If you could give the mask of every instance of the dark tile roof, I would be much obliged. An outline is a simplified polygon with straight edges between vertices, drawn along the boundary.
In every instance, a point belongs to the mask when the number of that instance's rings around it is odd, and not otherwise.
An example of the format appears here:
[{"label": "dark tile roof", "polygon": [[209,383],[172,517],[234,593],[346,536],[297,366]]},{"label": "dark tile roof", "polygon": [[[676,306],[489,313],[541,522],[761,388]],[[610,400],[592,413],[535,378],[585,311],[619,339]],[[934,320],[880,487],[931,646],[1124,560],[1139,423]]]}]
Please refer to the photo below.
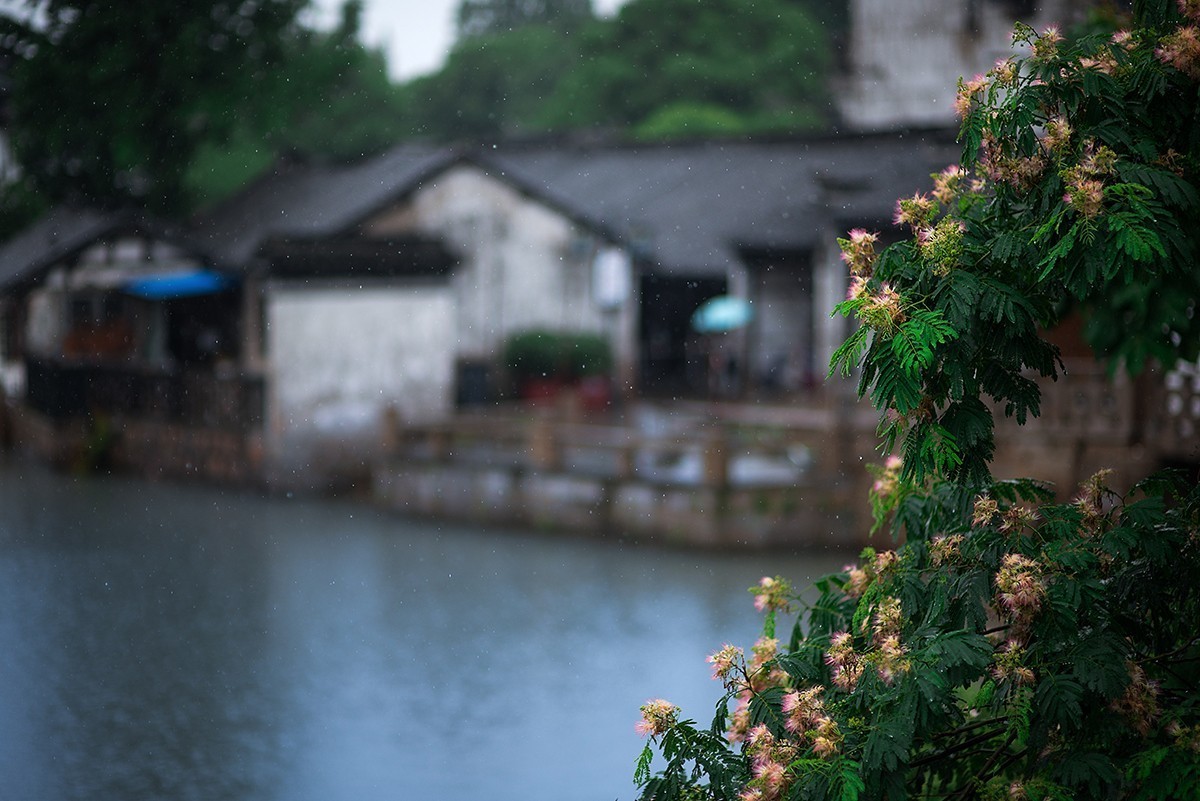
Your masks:
[{"label": "dark tile roof", "polygon": [[37,278],[40,271],[69,256],[116,229],[132,223],[131,214],[121,212],[104,212],[92,209],[63,206],[55,209],[0,247],[0,289],[5,289]]},{"label": "dark tile roof", "polygon": [[646,241],[654,263],[667,272],[716,273],[725,271],[737,258],[738,247],[808,249],[828,234],[823,225],[889,225],[896,198],[930,188],[929,174],[957,160],[958,148],[945,132],[817,139],[804,141],[706,143],[636,147],[554,148],[512,148],[486,153],[480,160],[501,175],[628,242]]},{"label": "dark tile roof", "polygon": [[228,265],[245,268],[268,238],[291,237],[309,239],[341,233],[383,206],[415,189],[424,178],[444,168],[457,157],[450,148],[407,144],[398,146],[378,157],[349,165],[282,164],[212,212],[197,219],[192,230],[196,245]]},{"label": "dark tile roof", "polygon": [[[811,250],[823,238],[852,225],[888,227],[896,199],[931,186],[929,174],[957,160],[958,148],[946,132],[880,134],[796,140],[590,146],[535,144],[462,151],[417,144],[403,144],[378,157],[350,165],[281,164],[221,206],[197,219],[188,233],[188,244],[220,270],[248,270],[266,242],[285,238],[309,240],[346,234],[371,215],[417,190],[426,181],[455,163],[470,162],[607,238],[636,247],[652,267],[670,274],[721,275],[740,260],[740,250]],[[0,286],[8,285],[39,265],[102,233],[114,218],[96,213],[59,210],[0,249]]]},{"label": "dark tile roof", "polygon": [[55,208],[29,227],[0,246],[0,292],[40,280],[46,270],[63,261],[68,260],[98,241],[115,235],[136,234],[170,242],[208,264],[212,262],[208,254],[196,245],[189,232],[165,221],[134,210],[102,210],[92,207],[64,205]]}]

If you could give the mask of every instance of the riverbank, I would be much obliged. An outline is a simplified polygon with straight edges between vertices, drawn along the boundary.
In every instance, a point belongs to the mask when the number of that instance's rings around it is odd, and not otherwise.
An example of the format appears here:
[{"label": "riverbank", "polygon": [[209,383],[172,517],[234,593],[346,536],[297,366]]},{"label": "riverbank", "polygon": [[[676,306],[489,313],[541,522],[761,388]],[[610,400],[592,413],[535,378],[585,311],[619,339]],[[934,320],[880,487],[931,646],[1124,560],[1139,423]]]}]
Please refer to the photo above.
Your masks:
[{"label": "riverbank", "polygon": [[847,419],[824,409],[810,408],[787,415],[706,404],[659,406],[643,403],[616,420],[581,422],[546,413],[518,415],[460,415],[445,424],[397,429],[387,455],[373,469],[372,497],[385,507],[424,517],[484,523],[490,522],[695,547],[729,549],[820,547],[858,548],[865,542],[867,473],[862,464],[872,451],[874,419]]}]

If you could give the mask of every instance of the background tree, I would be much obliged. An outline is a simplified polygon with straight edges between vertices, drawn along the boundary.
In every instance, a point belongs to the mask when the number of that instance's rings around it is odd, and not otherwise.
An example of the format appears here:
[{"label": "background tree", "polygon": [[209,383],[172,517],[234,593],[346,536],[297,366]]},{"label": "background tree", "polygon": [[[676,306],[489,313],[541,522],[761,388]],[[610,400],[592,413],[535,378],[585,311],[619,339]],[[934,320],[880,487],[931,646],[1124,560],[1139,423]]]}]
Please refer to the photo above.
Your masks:
[{"label": "background tree", "polygon": [[257,91],[283,56],[281,43],[293,29],[304,0],[261,0],[239,3],[217,1],[177,4],[115,4],[81,0],[29,1],[27,16],[10,15],[0,20],[0,46],[9,60],[11,143],[27,183],[48,200],[81,199],[96,203],[134,202],[163,210],[179,209],[185,199],[184,172],[202,143],[222,140],[264,103]]},{"label": "background tree", "polygon": [[594,18],[591,0],[462,0],[456,14],[457,32],[459,40],[475,36],[508,32],[530,25],[550,25],[567,32]]},{"label": "background tree", "polygon": [[135,204],[174,214],[221,200],[285,153],[320,159],[358,159],[392,145],[409,131],[403,91],[389,80],[384,53],[364,47],[359,40],[361,0],[346,1],[339,24],[330,31],[311,30],[295,22],[305,0],[269,0],[265,2],[189,4],[185,13],[165,8],[114,10],[103,4],[57,2],[46,5],[47,20],[4,19],[4,41],[11,79],[11,133],[23,177],[0,197],[0,230],[13,231],[48,204],[69,200],[101,204]]},{"label": "background tree", "polygon": [[361,0],[349,0],[343,5],[340,23],[328,33],[298,27],[281,41],[281,57],[276,69],[259,85],[261,109],[245,117],[228,137],[204,141],[184,176],[187,199],[192,206],[218,202],[284,154],[320,160],[355,160],[371,155],[395,144],[409,132],[408,107],[402,87],[392,84],[383,51],[365,48],[359,39],[362,8]]},{"label": "background tree", "polygon": [[[746,130],[809,130],[825,124],[830,117],[826,85],[831,61],[829,35],[795,3],[771,0],[749,4],[733,0],[632,0],[611,20],[583,31],[582,63],[565,75],[547,104],[541,121],[551,128],[633,128],[646,123],[646,132],[674,133],[664,125],[674,119],[684,122],[698,118],[684,111],[700,109],[711,118],[719,114],[736,115]],[[678,133],[690,133],[684,125]]]},{"label": "background tree", "polygon": [[[1039,410],[1040,393],[1030,374],[1057,375],[1057,351],[1041,334],[1075,310],[1088,318],[1088,339],[1115,370],[1196,360],[1200,346],[1196,317],[1200,218],[1200,2],[1140,0],[1130,28],[1067,43],[1057,30],[1016,30],[1029,54],[960,84],[963,160],[935,177],[933,192],[900,200],[895,217],[913,236],[876,253],[877,234],[858,229],[839,242],[854,279],[841,310],[862,324],[835,356],[835,368],[860,371],[859,391],[881,409],[885,450],[902,450],[877,472],[871,498],[878,524],[905,541],[896,550],[865,550],[858,565],[817,582],[815,601],[795,595],[782,578],[765,578],[753,590],[766,617],[762,637],[748,653],[728,645],[709,659],[725,690],[711,728],[700,729],[665,700],[646,703],[641,728],[659,744],[667,764],[653,777],[649,746],[637,764],[644,798],[789,799],[1200,799],[1200,488],[1193,474],[1163,473],[1138,482],[1121,495],[1107,470],[1087,480],[1072,503],[1053,503],[1053,490],[1032,480],[991,481],[992,406],[1021,420]],[[777,634],[777,616],[803,607],[788,635]]]},{"label": "background tree", "polygon": [[415,135],[440,141],[477,140],[545,131],[545,126],[539,123],[545,104],[564,74],[578,67],[579,53],[577,40],[546,24],[531,24],[509,31],[472,36],[457,42],[440,72],[410,82],[404,89],[409,105],[409,129]]}]

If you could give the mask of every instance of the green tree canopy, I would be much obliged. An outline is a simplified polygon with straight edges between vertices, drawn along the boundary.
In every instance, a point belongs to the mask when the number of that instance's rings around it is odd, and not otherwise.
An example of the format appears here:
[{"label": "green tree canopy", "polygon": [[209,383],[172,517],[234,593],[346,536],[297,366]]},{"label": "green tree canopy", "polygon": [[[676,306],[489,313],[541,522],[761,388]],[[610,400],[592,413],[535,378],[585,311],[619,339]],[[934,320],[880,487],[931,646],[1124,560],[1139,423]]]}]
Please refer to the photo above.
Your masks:
[{"label": "green tree canopy", "polygon": [[388,78],[384,53],[364,47],[359,40],[361,0],[347,0],[339,24],[327,32],[299,26],[295,17],[306,0],[271,0],[267,2],[189,4],[185,13],[161,7],[113,12],[96,4],[56,2],[47,8],[53,23],[6,20],[6,54],[12,66],[13,140],[25,180],[8,188],[0,203],[0,227],[10,231],[28,220],[28,209],[68,199],[104,204],[132,203],[167,212],[179,212],[221,200],[285,153],[325,159],[350,159],[372,154],[394,143],[408,131],[403,91]]},{"label": "green tree canopy", "polygon": [[530,25],[552,25],[562,30],[569,30],[594,17],[591,0],[461,0],[456,15],[457,30],[460,40],[475,36],[508,32]]},{"label": "green tree canopy", "polygon": [[319,160],[351,160],[374,154],[395,143],[407,133],[407,109],[402,88],[390,82],[384,53],[364,47],[358,39],[362,2],[350,0],[343,6],[341,22],[330,32],[297,28],[281,44],[282,56],[277,68],[260,87],[263,108],[245,118],[229,137],[206,141],[198,150],[185,178],[188,201],[202,205],[219,201],[285,153]]},{"label": "green tree canopy", "polygon": [[[748,130],[806,130],[823,125],[829,117],[826,83],[831,62],[829,36],[798,4],[780,0],[745,3],[738,0],[631,0],[613,20],[588,28],[583,34],[582,63],[565,75],[546,107],[541,121],[549,127],[561,129],[597,127],[626,128],[641,125],[659,116],[646,130],[668,134],[661,112],[670,105],[708,108],[710,120],[714,111],[721,108],[740,117]],[[677,120],[695,119],[695,115],[683,115]]]},{"label": "green tree canopy", "polygon": [[295,28],[297,15],[306,0],[255,0],[237,3],[221,0],[181,3],[116,4],[82,0],[29,0],[26,15],[10,15],[0,20],[0,46],[9,65],[12,145],[26,181],[49,201],[75,198],[97,203],[136,203],[167,210],[179,208],[185,200],[184,175],[196,151],[206,142],[221,141],[264,105],[259,90],[283,56],[282,43]]},{"label": "green tree canopy", "polygon": [[539,24],[526,26],[510,31],[474,36],[457,42],[440,72],[413,81],[405,87],[410,111],[409,124],[414,135],[441,140],[481,139],[524,134],[544,130],[537,122],[549,97],[564,74],[578,66],[578,41],[551,26]]}]

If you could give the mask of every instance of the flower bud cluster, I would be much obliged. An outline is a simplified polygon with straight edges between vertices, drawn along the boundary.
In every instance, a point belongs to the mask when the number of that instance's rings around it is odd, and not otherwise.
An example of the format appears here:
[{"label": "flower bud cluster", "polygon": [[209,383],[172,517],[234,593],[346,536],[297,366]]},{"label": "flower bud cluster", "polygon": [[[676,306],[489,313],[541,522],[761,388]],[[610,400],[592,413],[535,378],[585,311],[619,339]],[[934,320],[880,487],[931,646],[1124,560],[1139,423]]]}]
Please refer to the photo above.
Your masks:
[{"label": "flower bud cluster", "polygon": [[707,661],[713,665],[713,678],[723,681],[727,689],[737,692],[737,702],[725,736],[730,743],[745,741],[750,730],[750,703],[754,693],[761,693],[769,689],[786,687],[790,677],[774,661],[778,653],[779,640],[762,636],[751,649],[753,655],[748,665],[745,663],[743,650],[727,644],[719,651],[708,657]]},{"label": "flower bud cluster", "polygon": [[790,611],[791,586],[784,578],[777,576],[773,577],[763,577],[757,586],[752,587],[748,590],[755,595],[755,607],[759,612],[770,611]]},{"label": "flower bud cluster", "polygon": [[966,226],[961,220],[945,217],[934,226],[920,228],[916,233],[916,239],[919,251],[924,259],[930,264],[935,275],[944,277],[959,263],[963,250],[963,242]]},{"label": "flower bud cluster", "polygon": [[1111,708],[1120,714],[1143,736],[1148,734],[1159,713],[1157,698],[1159,693],[1159,682],[1148,679],[1143,668],[1135,662],[1129,661],[1126,665],[1130,680],[1123,695],[1112,702]]},{"label": "flower bud cluster", "polygon": [[1187,25],[1162,38],[1155,52],[1156,57],[1164,63],[1176,69],[1193,80],[1200,80],[1200,29],[1195,25]]},{"label": "flower bud cluster", "polygon": [[1063,41],[1063,36],[1057,27],[1051,26],[1044,29],[1041,35],[1032,41],[1032,60],[1039,62],[1047,62],[1058,56],[1059,44]]},{"label": "flower bud cluster", "polygon": [[871,583],[882,577],[892,568],[898,564],[899,559],[895,551],[885,551],[877,553],[871,548],[867,548],[861,553],[864,560],[863,566],[848,565],[843,569],[848,575],[848,580],[842,590],[851,598],[858,598],[862,596]]},{"label": "flower bud cluster", "polygon": [[960,548],[965,538],[961,533],[952,535],[940,535],[933,538],[930,544],[930,552],[933,563],[937,566],[944,566],[957,562],[960,557]]},{"label": "flower bud cluster", "polygon": [[1173,738],[1178,747],[1188,749],[1196,753],[1200,753],[1200,724],[1188,727],[1184,726],[1177,720],[1172,720],[1167,725],[1165,730],[1167,734]]},{"label": "flower bud cluster", "polygon": [[1015,85],[1018,74],[1017,65],[1012,57],[997,61],[995,65],[989,72],[999,86],[1009,87]]},{"label": "flower bud cluster", "polygon": [[1057,116],[1047,121],[1042,141],[1043,145],[1053,154],[1061,155],[1068,150],[1073,130],[1068,120],[1061,116]]},{"label": "flower bud cluster", "polygon": [[1027,652],[1016,642],[1009,639],[1000,651],[996,653],[994,663],[991,669],[992,676],[997,682],[1011,681],[1019,685],[1032,685],[1036,679],[1034,671],[1023,663]]},{"label": "flower bud cluster", "polygon": [[988,77],[984,75],[976,75],[971,81],[964,81],[960,76],[954,106],[954,110],[959,119],[964,119],[970,112],[977,102],[980,102],[988,87]]},{"label": "flower bud cluster", "polygon": [[1118,67],[1118,63],[1111,49],[1106,48],[1099,51],[1092,57],[1081,57],[1079,61],[1079,66],[1084,69],[1094,69],[1107,75],[1114,75],[1117,71]]},{"label": "flower bud cluster", "polygon": [[1081,532],[1086,536],[1093,536],[1100,532],[1105,513],[1105,497],[1110,491],[1107,486],[1107,482],[1113,471],[1109,469],[1103,469],[1094,474],[1081,485],[1081,492],[1074,505],[1080,514]]},{"label": "flower bud cluster", "polygon": [[744,666],[744,653],[742,649],[730,644],[725,644],[722,649],[707,657],[707,662],[713,665],[713,679],[721,681],[728,686],[736,681],[738,669]]},{"label": "flower bud cluster", "polygon": [[1032,187],[1040,180],[1046,169],[1047,161],[1041,152],[1026,156],[1020,155],[1010,155],[1005,152],[1005,148],[992,132],[988,131],[984,134],[979,153],[980,164],[990,180],[997,183],[1006,183],[1019,191],[1026,191]]},{"label": "flower bud cluster", "polygon": [[787,772],[788,765],[797,757],[797,748],[790,741],[777,739],[765,725],[759,725],[750,731],[746,738],[747,745],[746,752],[751,760],[752,780],[739,796],[740,801],[774,801],[784,796],[790,785],[792,777]]},{"label": "flower bud cluster", "polygon": [[852,275],[867,278],[871,276],[877,256],[874,245],[878,240],[879,233],[870,233],[860,227],[849,231],[848,239],[840,238],[837,241],[841,250],[841,258],[848,265]]},{"label": "flower bud cluster", "polygon": [[863,673],[863,665],[862,656],[854,651],[851,634],[847,632],[839,632],[832,635],[829,650],[825,656],[825,663],[831,667],[832,681],[837,688],[848,693],[854,690]]},{"label": "flower bud cluster", "polygon": [[1063,200],[1083,217],[1090,219],[1099,215],[1103,211],[1104,189],[1104,177],[1111,173],[1115,165],[1116,155],[1112,150],[1104,146],[1097,147],[1090,141],[1085,148],[1084,157],[1078,165],[1062,171],[1062,177],[1067,187]]},{"label": "flower bud cluster", "polygon": [[1035,522],[1037,518],[1036,512],[1028,507],[1015,505],[1002,512],[1000,530],[1007,533],[1016,532],[1018,533]]},{"label": "flower bud cluster", "polygon": [[894,219],[895,225],[909,225],[915,230],[929,225],[938,211],[938,207],[934,200],[927,195],[917,192],[910,198],[903,198],[897,201]]},{"label": "flower bud cluster", "polygon": [[1027,623],[1039,609],[1046,593],[1041,564],[1020,554],[1010,553],[1002,557],[1001,566],[995,578],[995,583],[999,592],[998,598],[1001,605],[1018,623]]},{"label": "flower bud cluster", "polygon": [[871,328],[885,335],[892,335],[905,320],[902,297],[885,281],[876,292],[870,293],[860,286],[862,303],[857,312],[860,319]]},{"label": "flower bud cluster", "polygon": [[785,716],[784,726],[788,731],[811,740],[813,749],[818,756],[826,757],[836,753],[842,740],[840,729],[836,721],[825,713],[822,695],[825,689],[819,685],[803,691],[793,691],[782,698],[781,710]]},{"label": "flower bud cluster", "polygon": [[902,621],[901,603],[897,597],[889,596],[881,600],[875,611],[873,627],[877,648],[872,657],[878,676],[883,682],[890,684],[896,676],[908,672],[911,666],[907,656],[907,648],[900,643],[900,632]]},{"label": "flower bud cluster", "polygon": [[774,687],[784,686],[788,681],[788,675],[773,662],[778,652],[779,641],[775,638],[761,637],[751,649],[753,656],[748,668],[751,690],[758,692]]},{"label": "flower bud cluster", "polygon": [[952,203],[959,194],[961,186],[967,175],[966,171],[956,164],[952,164],[940,172],[931,174],[934,184],[934,189],[931,194],[940,204],[947,205]]},{"label": "flower bud cluster", "polygon": [[1080,57],[1079,67],[1086,69],[1095,69],[1107,75],[1113,75],[1117,73],[1119,66],[1115,53],[1119,51],[1130,52],[1136,46],[1136,41],[1129,30],[1118,30],[1112,36],[1107,46],[1101,49],[1091,57]]},{"label": "flower bud cluster", "polygon": [[664,733],[677,724],[678,720],[679,707],[663,699],[654,699],[647,702],[640,707],[642,719],[636,726],[637,732],[643,736],[656,736]]},{"label": "flower bud cluster", "polygon": [[870,467],[876,474],[876,480],[872,483],[871,491],[880,501],[886,503],[895,497],[901,487],[900,475],[903,465],[902,459],[895,455],[889,455],[885,461],[882,470],[876,467]]},{"label": "flower bud cluster", "polygon": [[981,496],[975,502],[973,509],[973,515],[972,522],[973,526],[978,527],[990,525],[999,512],[998,504],[996,500]]}]

